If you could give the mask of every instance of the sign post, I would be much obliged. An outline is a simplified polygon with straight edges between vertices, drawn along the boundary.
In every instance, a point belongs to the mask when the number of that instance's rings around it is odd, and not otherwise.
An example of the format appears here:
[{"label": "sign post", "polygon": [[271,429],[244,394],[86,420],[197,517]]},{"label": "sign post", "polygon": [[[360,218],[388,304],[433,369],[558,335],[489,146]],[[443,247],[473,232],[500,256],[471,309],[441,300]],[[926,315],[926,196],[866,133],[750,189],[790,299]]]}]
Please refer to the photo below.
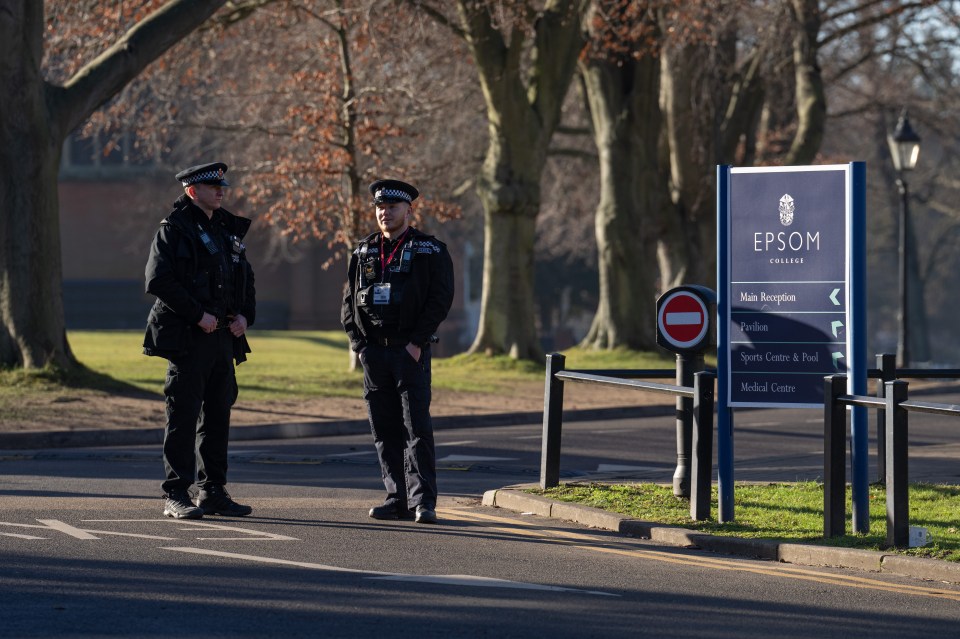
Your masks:
[{"label": "sign post", "polygon": [[[719,313],[718,386],[718,462],[720,477],[720,521],[733,520],[732,487],[733,409],[740,407],[823,407],[823,377],[838,373],[848,374],[848,393],[866,393],[864,250],[865,168],[863,162],[846,165],[745,168],[718,167],[718,307]],[[853,447],[854,529],[864,533],[869,527],[867,504],[866,413],[855,408],[851,428]]]},{"label": "sign post", "polygon": [[[681,286],[665,292],[657,301],[657,344],[677,355],[676,384],[680,386],[693,387],[696,373],[704,370],[704,350],[716,343],[714,320],[716,309],[716,295],[713,290],[700,286]],[[676,401],[677,415],[677,465],[673,479],[673,492],[675,496],[690,497],[690,461],[692,453],[693,399],[678,397]]]}]

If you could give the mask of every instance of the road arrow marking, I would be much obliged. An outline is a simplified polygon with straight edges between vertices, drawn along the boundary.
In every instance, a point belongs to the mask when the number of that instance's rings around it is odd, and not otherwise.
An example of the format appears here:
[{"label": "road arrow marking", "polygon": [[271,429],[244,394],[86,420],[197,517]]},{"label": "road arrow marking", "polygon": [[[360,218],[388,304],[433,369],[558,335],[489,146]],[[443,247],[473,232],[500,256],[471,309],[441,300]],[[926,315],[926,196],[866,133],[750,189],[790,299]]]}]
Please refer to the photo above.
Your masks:
[{"label": "road arrow marking", "polygon": [[829,297],[831,301],[832,301],[834,305],[839,305],[841,304],[836,297],[838,293],[840,293],[841,289],[839,288],[835,288]]},{"label": "road arrow marking", "polygon": [[832,322],[832,330],[834,337],[838,337],[838,329],[843,327],[844,325],[842,321],[836,320]]}]

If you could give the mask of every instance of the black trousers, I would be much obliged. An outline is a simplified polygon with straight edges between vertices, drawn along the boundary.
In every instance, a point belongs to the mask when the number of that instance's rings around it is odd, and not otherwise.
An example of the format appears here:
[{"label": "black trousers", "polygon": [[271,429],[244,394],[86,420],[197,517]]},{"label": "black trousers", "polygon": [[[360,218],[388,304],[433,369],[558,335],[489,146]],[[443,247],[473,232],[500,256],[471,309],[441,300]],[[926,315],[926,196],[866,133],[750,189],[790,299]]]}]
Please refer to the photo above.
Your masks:
[{"label": "black trousers", "polygon": [[225,485],[227,472],[227,454],[231,407],[236,400],[238,392],[233,361],[233,335],[226,329],[220,329],[208,334],[195,327],[191,350],[187,355],[170,360],[164,387],[166,406],[166,427],[163,448],[163,459],[166,478],[162,485],[164,491],[189,488],[195,482],[201,487],[210,484]]},{"label": "black trousers", "polygon": [[430,414],[431,386],[430,353],[429,347],[424,348],[419,362],[415,361],[403,346],[383,346],[369,343],[360,357],[364,373],[364,395],[387,496],[385,503],[393,503],[412,509],[421,504],[436,507],[437,492],[434,439]]}]

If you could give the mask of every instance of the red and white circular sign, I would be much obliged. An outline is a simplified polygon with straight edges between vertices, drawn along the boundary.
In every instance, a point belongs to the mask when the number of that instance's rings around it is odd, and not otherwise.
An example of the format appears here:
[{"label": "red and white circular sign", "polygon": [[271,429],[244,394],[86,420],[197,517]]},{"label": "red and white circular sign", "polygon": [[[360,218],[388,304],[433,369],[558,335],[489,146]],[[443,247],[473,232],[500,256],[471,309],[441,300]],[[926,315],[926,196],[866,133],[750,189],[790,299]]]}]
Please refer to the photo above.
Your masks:
[{"label": "red and white circular sign", "polygon": [[682,349],[688,349],[696,347],[706,337],[709,327],[708,308],[700,297],[689,291],[681,290],[669,295],[658,309],[657,322],[658,329],[664,340],[674,347]]}]

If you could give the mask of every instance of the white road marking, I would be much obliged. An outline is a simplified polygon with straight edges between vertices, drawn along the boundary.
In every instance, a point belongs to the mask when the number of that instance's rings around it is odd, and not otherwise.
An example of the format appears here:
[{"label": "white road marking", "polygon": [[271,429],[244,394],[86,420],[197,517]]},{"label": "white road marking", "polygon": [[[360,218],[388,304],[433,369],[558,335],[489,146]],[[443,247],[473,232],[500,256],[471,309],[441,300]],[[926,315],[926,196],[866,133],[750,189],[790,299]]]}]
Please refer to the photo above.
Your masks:
[{"label": "white road marking", "polygon": [[249,561],[260,563],[297,567],[310,569],[363,575],[370,579],[379,580],[443,584],[448,585],[489,587],[558,592],[566,592],[617,597],[621,596],[616,594],[554,586],[548,586],[466,575],[413,575],[344,568],[328,565],[266,557],[187,547],[161,547],[161,549],[194,554]]},{"label": "white road marking", "polygon": [[242,554],[206,549],[187,547],[162,547],[160,549],[193,554],[227,558],[277,565],[283,565],[327,571],[388,576],[395,573],[380,572],[345,568],[321,564]]},{"label": "white road marking", "polygon": [[467,575],[427,575],[423,576],[411,575],[397,575],[381,577],[369,577],[374,580],[411,582],[420,583],[431,583],[444,585],[486,587],[557,592],[568,592],[603,596],[620,597],[618,594],[556,586],[551,586],[491,578]]},{"label": "white road marking", "polygon": [[[288,541],[298,541],[300,539],[283,535],[233,526],[195,520],[165,518],[161,519],[88,519],[82,521],[91,522],[158,522],[184,525],[180,530],[187,531],[198,528],[205,528],[209,529],[243,533],[246,537],[197,537],[198,540],[216,540],[241,541],[252,540],[261,541],[265,540]],[[156,539],[173,540],[177,538],[163,537],[156,537]],[[105,533],[107,534],[128,535],[130,533]],[[132,535],[136,536],[151,537],[146,535]],[[93,532],[104,532],[102,531],[89,531]]]},{"label": "white road marking", "polygon": [[[199,528],[208,530],[241,533],[246,536],[238,537],[212,536],[195,538],[199,540],[222,541],[300,541],[297,538],[279,534],[209,522],[163,518],[152,519],[87,519],[81,521],[91,523],[149,522],[156,523],[173,523],[181,525],[180,531],[195,531]],[[36,519],[40,524],[30,524],[6,522],[0,522],[0,526],[36,529],[59,532],[74,538],[84,540],[101,540],[97,535],[103,535],[127,537],[165,541],[175,541],[177,537],[92,529],[81,529],[56,519]],[[0,536],[41,540],[50,538],[14,533],[0,533]]]},{"label": "white road marking", "polygon": [[38,519],[37,521],[44,526],[50,529],[59,531],[72,537],[83,540],[97,540],[99,538],[83,530],[76,528],[58,520],[44,520]]},{"label": "white road marking", "polygon": [[[239,532],[248,535],[247,537],[197,537],[198,540],[252,540],[299,541],[299,539],[293,537],[272,533],[255,530],[249,530],[237,527],[200,521],[184,520],[178,522],[188,526],[227,531]],[[183,528],[180,530],[186,530],[189,528]]]},{"label": "white road marking", "polygon": [[437,447],[446,446],[456,446],[476,444],[478,442],[475,440],[463,440],[465,441],[450,442],[446,442],[442,443],[438,442],[434,445]]}]

